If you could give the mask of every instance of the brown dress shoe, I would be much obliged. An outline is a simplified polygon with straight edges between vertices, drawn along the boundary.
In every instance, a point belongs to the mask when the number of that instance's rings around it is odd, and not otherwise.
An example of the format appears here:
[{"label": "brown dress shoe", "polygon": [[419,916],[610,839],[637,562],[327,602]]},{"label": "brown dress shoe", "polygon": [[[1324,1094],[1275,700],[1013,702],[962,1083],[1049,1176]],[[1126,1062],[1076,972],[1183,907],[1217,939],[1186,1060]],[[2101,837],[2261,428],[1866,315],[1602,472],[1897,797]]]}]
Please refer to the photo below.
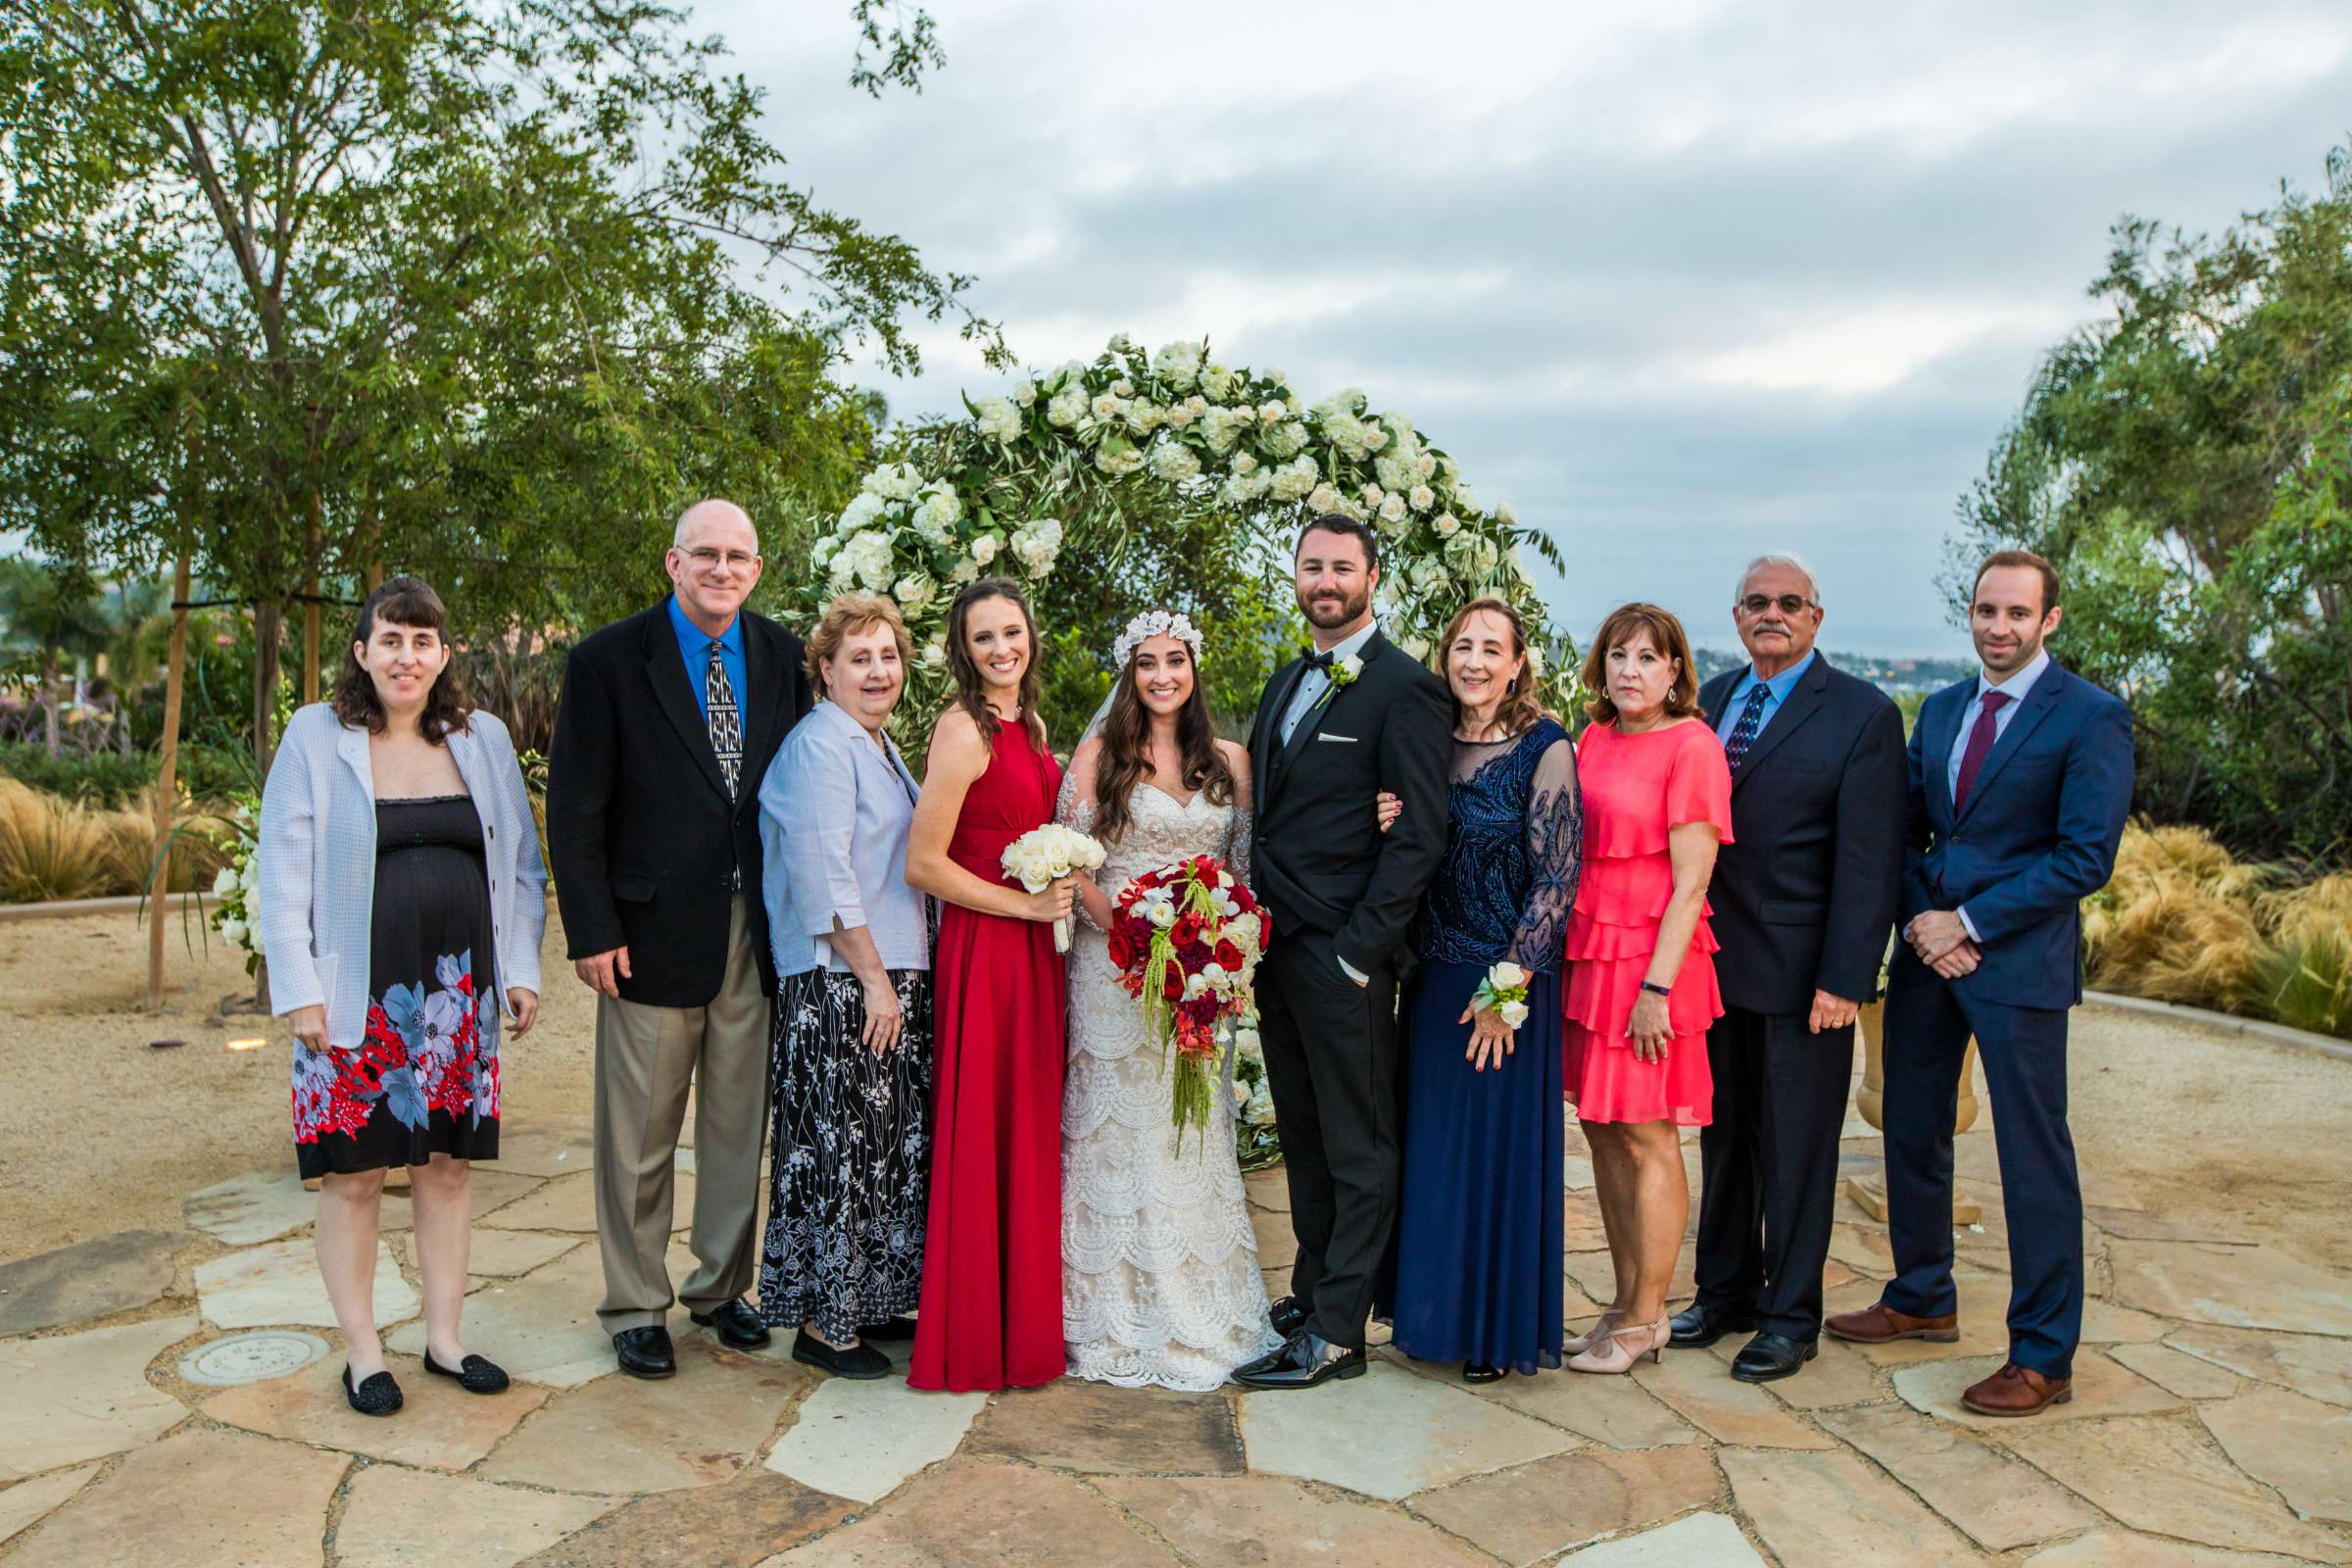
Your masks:
[{"label": "brown dress shoe", "polygon": [[1822,1325],[1833,1338],[1859,1344],[1881,1344],[1911,1338],[1941,1345],[1958,1342],[1957,1314],[1920,1317],[1896,1311],[1881,1301],[1863,1309],[1832,1315]]},{"label": "brown dress shoe", "polygon": [[2071,1401],[2071,1378],[2049,1378],[2034,1370],[2008,1361],[1993,1374],[1967,1389],[1962,1396],[1962,1405],[1977,1413],[1999,1417],[2033,1415],[2049,1406]]}]

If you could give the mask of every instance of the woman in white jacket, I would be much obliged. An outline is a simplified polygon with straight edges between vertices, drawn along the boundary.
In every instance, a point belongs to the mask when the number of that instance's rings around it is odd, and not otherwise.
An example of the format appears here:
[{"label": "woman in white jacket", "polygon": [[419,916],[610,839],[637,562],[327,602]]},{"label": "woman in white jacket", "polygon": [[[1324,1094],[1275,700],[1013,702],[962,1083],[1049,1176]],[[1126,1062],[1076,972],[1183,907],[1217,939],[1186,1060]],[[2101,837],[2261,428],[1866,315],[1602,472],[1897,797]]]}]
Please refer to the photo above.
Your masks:
[{"label": "woman in white jacket", "polygon": [[410,1167],[426,1336],[424,1367],[481,1395],[505,1389],[508,1375],[462,1346],[458,1323],[467,1280],[470,1161],[497,1156],[502,1013],[518,1039],[537,1016],[546,876],[520,769],[502,721],[467,705],[449,666],[443,603],[422,580],[399,576],[368,596],[331,701],[296,711],[271,766],[262,805],[259,856],[262,925],[273,1010],[288,1017],[295,1038],[291,1103],[300,1171],[322,1182],[315,1244],[346,1347],[346,1396],[357,1411],[389,1416],[403,1397],[386,1365],[371,1304],[384,1171]]}]

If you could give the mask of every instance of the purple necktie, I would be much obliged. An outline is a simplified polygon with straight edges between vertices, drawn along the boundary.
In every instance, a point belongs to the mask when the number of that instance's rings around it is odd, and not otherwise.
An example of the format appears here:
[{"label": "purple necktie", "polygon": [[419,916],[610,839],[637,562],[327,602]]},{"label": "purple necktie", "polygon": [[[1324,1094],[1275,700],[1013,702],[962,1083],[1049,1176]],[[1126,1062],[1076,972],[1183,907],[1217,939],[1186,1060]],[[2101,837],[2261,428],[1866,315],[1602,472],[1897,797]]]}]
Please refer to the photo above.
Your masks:
[{"label": "purple necktie", "polygon": [[2011,700],[2007,695],[1996,690],[1984,693],[1982,709],[1966,742],[1955,786],[1954,803],[1955,811],[1963,808],[1979,774],[1997,737],[1996,713]]}]

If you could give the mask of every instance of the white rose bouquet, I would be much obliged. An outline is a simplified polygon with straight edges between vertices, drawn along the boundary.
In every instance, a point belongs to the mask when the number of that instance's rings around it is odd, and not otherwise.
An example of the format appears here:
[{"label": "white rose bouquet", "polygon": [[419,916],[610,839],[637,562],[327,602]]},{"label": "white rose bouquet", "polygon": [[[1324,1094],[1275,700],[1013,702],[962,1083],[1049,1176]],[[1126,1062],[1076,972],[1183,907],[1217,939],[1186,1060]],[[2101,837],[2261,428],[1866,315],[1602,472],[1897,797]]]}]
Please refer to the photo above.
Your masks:
[{"label": "white rose bouquet", "polygon": [[[1001,859],[1004,872],[1033,894],[1044,891],[1055,881],[1077,871],[1098,869],[1105,859],[1104,848],[1091,836],[1059,824],[1047,823],[1022,835],[1004,848]],[[1056,952],[1069,952],[1071,935],[1069,917],[1063,916],[1054,923]]]}]

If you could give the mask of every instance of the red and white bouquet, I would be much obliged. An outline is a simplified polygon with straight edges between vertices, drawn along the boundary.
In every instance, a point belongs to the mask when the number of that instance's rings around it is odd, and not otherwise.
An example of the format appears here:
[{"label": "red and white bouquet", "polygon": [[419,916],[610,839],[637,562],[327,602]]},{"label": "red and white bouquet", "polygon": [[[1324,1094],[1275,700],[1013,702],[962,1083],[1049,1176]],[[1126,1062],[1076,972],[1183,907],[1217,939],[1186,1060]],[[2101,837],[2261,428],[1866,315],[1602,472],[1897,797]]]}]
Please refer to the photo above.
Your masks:
[{"label": "red and white bouquet", "polygon": [[1200,855],[1135,878],[1117,895],[1108,941],[1109,956],[1129,993],[1142,1002],[1147,1036],[1161,1048],[1164,1068],[1172,1047],[1174,1058],[1173,1118],[1180,1144],[1186,1127],[1205,1128],[1218,1107],[1216,1090],[1223,1074],[1222,1020],[1255,1018],[1251,982],[1271,935],[1271,922],[1248,887],[1211,857]]}]

